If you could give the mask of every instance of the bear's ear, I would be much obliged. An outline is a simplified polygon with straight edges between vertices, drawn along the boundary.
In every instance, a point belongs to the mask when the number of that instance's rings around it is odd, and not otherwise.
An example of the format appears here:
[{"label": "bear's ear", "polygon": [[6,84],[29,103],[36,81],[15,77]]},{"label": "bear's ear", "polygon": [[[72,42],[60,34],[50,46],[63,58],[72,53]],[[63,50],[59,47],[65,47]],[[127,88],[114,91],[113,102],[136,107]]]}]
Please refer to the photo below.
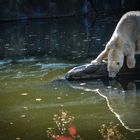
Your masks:
[{"label": "bear's ear", "polygon": [[136,64],[135,58],[131,56],[127,56],[127,67],[130,68],[134,68],[135,66],[135,62]]}]

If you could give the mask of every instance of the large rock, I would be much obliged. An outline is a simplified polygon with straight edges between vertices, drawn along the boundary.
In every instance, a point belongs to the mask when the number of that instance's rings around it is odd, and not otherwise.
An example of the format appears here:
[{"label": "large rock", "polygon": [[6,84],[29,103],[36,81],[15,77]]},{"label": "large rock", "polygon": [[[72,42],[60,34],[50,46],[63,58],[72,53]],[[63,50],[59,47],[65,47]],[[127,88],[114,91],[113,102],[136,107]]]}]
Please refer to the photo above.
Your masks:
[{"label": "large rock", "polygon": [[[83,65],[75,67],[66,73],[65,78],[68,80],[73,80],[88,79],[90,78],[95,79],[99,79],[99,78],[101,79],[108,78],[107,66],[107,62],[102,62],[102,63],[98,65],[88,64]],[[136,78],[136,79],[140,77],[140,56],[138,56],[140,55],[136,56],[137,64],[136,62],[136,67],[132,69],[130,69],[126,66],[126,62],[120,71],[117,75],[116,79],[117,78]]]}]

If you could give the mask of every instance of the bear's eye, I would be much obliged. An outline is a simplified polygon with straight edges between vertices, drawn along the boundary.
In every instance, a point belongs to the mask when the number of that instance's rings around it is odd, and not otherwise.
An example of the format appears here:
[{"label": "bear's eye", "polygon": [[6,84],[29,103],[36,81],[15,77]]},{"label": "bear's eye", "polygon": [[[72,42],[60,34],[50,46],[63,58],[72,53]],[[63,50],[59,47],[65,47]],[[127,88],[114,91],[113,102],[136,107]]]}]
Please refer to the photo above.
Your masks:
[{"label": "bear's eye", "polygon": [[115,64],[120,65],[120,63],[118,62]]}]

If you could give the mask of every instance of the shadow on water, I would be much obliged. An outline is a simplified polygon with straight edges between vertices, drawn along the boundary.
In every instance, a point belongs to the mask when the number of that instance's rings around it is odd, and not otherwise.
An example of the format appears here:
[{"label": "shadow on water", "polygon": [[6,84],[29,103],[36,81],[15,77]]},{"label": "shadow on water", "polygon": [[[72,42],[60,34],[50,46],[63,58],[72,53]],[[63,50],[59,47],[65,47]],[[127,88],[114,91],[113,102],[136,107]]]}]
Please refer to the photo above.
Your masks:
[{"label": "shadow on water", "polygon": [[97,93],[106,100],[107,105],[109,110],[113,113],[123,126],[128,130],[133,131],[131,132],[140,131],[140,119],[139,121],[140,115],[140,103],[139,105],[140,99],[140,80],[126,81],[122,81],[120,82],[115,80],[111,81],[106,81],[99,80],[95,81],[72,81],[68,82],[68,83],[72,88],[81,90],[86,91],[96,92]]}]

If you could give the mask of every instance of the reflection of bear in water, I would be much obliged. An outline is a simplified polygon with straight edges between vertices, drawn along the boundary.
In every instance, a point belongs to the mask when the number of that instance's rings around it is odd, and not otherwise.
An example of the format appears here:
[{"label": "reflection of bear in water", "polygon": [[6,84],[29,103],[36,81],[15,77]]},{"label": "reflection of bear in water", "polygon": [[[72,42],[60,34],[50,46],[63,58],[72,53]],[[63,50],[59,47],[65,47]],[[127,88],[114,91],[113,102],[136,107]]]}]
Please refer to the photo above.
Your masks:
[{"label": "reflection of bear in water", "polygon": [[96,59],[91,62],[91,63],[96,64],[102,63],[100,62],[107,57],[108,57],[108,67],[109,77],[115,77],[123,65],[124,63],[124,56],[126,56],[127,64],[128,68],[134,68],[135,66],[135,54],[139,54],[140,52],[140,12],[138,11],[131,11],[122,16],[111,38],[107,44],[104,50],[100,53]]}]

